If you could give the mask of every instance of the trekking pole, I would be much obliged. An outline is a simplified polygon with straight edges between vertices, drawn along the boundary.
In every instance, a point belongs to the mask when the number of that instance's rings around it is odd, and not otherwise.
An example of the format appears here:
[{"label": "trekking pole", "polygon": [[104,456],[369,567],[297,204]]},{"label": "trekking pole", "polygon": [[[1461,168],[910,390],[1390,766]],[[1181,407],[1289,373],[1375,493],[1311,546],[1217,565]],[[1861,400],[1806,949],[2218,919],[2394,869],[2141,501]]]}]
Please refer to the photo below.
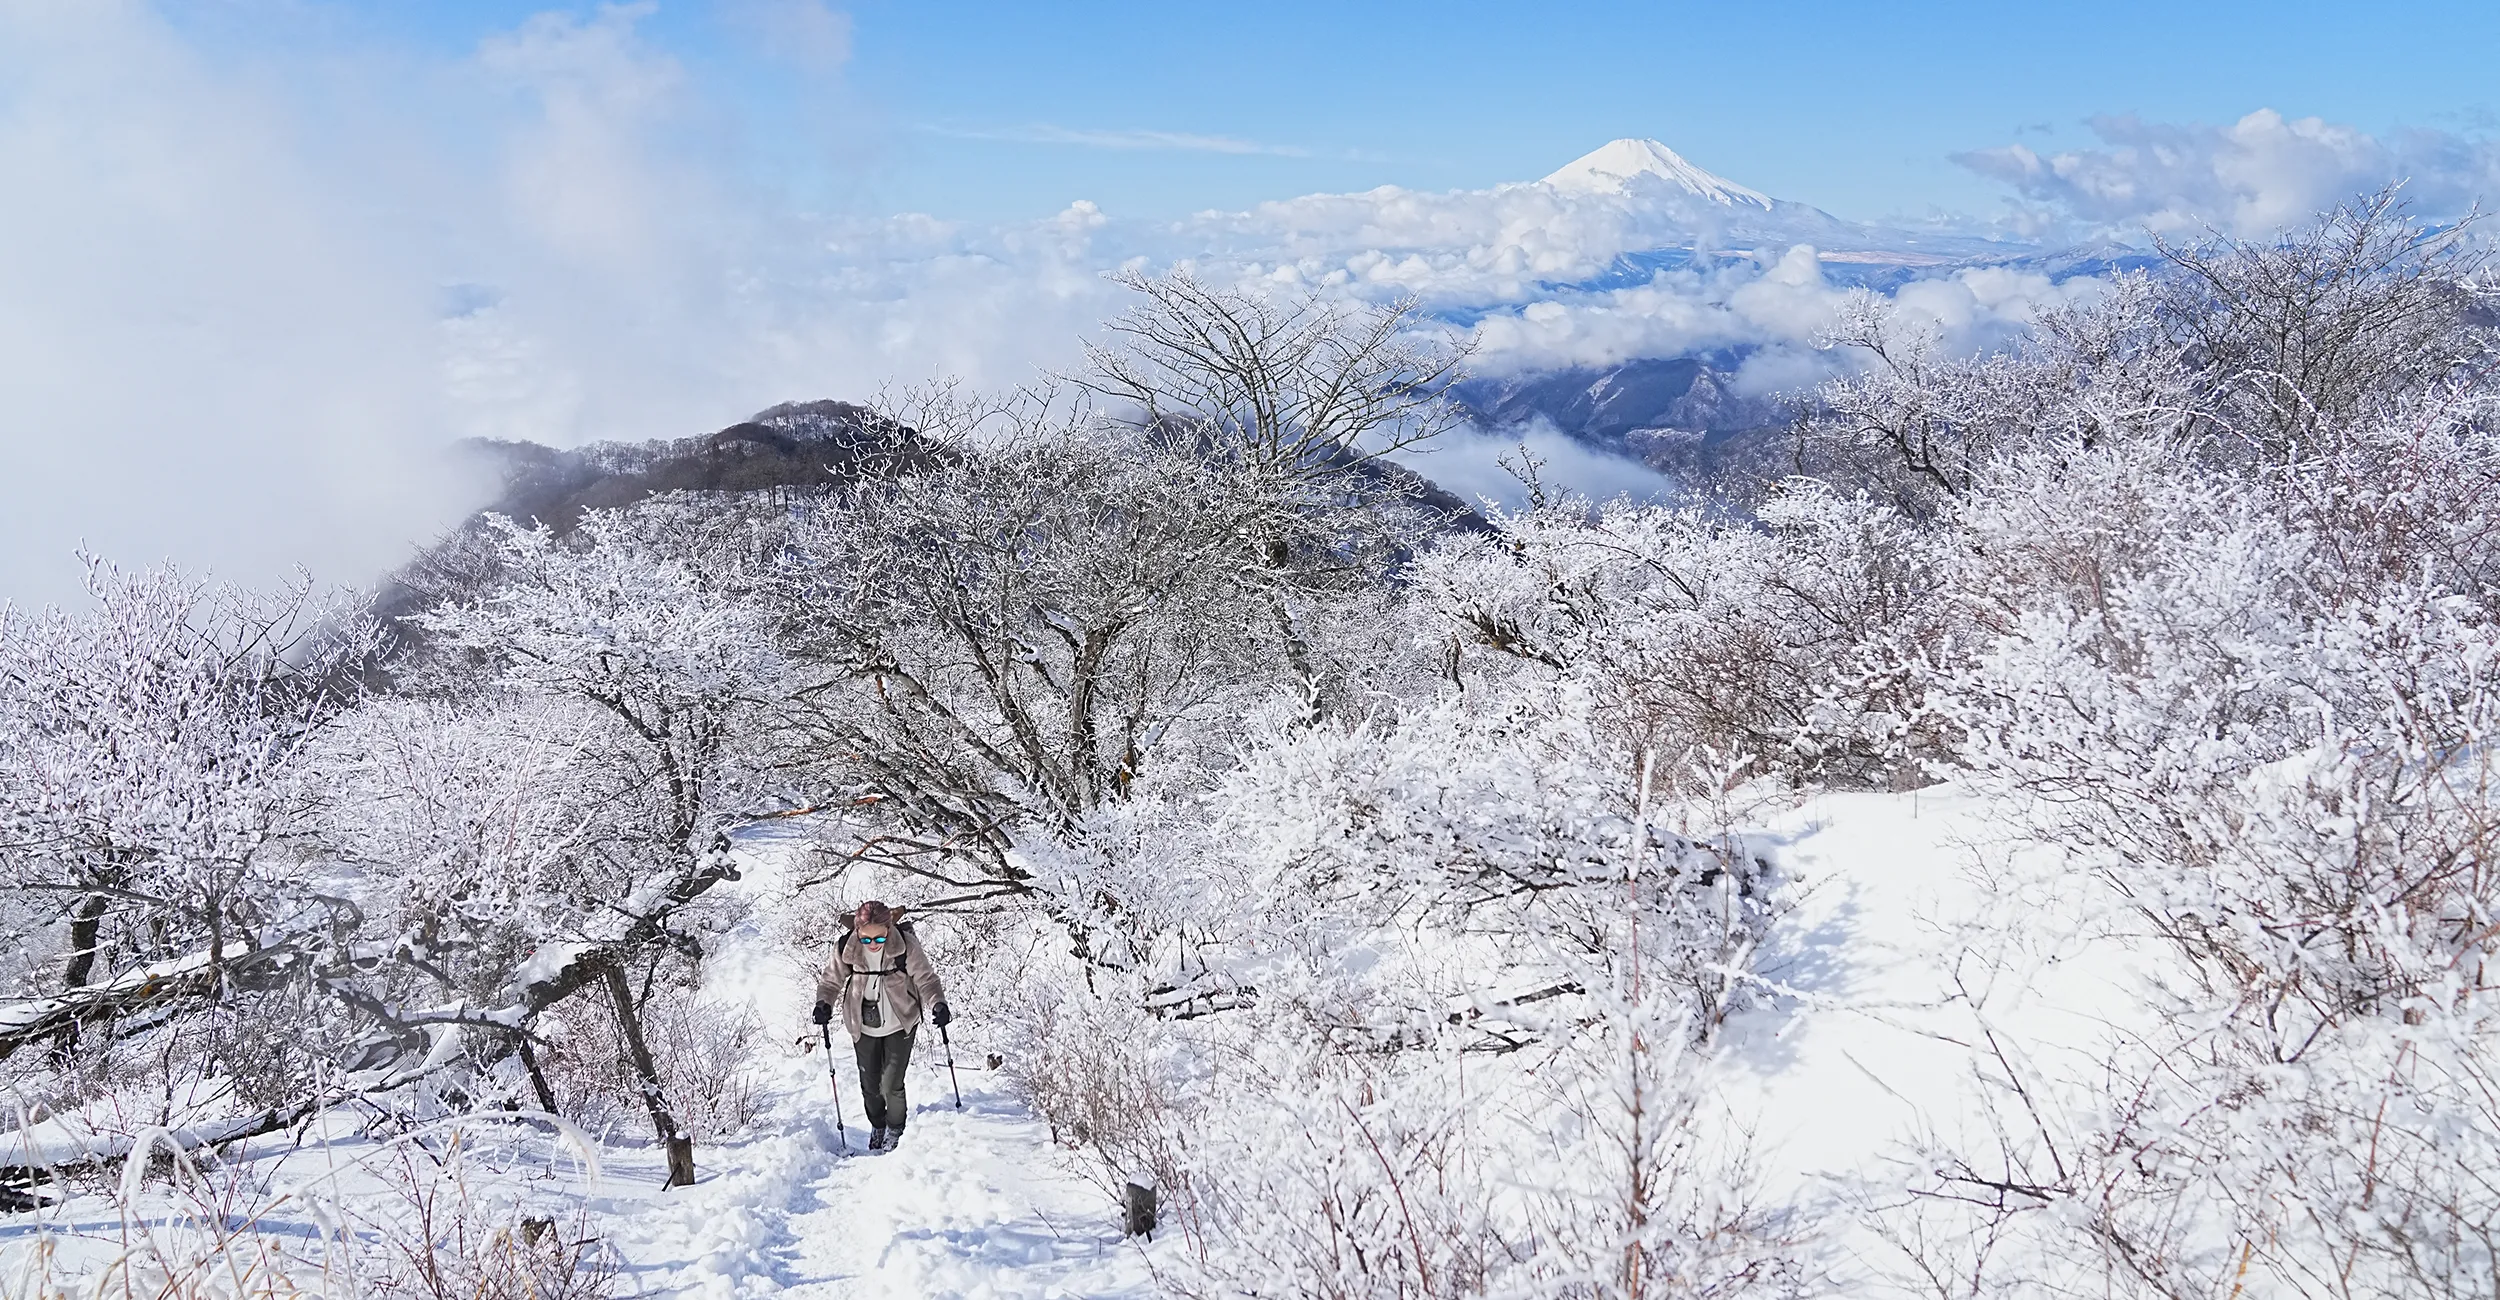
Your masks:
[{"label": "trekking pole", "polygon": [[849,1154],[846,1126],[843,1121],[840,1102],[839,1067],[833,1054],[829,1023],[820,1025],[828,1066],[828,1076],[832,1086],[837,1124],[837,1131],[843,1154]]},{"label": "trekking pole", "polygon": [[944,1046],[951,1084],[953,1088],[956,1108],[960,1111],[965,1108],[960,1091],[960,1086],[951,1049],[951,1039],[945,1026],[939,1026],[942,1044]]}]

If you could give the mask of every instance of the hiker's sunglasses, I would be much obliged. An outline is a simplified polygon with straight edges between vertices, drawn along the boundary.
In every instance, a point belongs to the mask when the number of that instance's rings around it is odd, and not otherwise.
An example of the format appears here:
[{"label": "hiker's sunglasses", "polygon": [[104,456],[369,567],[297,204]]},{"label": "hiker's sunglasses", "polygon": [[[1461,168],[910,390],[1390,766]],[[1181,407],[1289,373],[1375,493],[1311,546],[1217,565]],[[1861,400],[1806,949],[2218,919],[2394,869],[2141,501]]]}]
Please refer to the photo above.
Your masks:
[{"label": "hiker's sunglasses", "polygon": [[888,940],[889,936],[859,936],[859,942],[866,944],[884,945]]}]

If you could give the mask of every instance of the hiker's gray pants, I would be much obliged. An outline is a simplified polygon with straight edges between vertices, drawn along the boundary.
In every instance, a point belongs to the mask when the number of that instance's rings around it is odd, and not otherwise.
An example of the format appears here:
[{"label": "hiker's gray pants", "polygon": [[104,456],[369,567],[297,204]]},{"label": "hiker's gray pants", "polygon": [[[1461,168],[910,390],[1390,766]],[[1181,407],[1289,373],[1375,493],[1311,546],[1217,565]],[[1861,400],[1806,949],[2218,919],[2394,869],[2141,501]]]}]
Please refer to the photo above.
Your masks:
[{"label": "hiker's gray pants", "polygon": [[906,1071],[917,1029],[917,1025],[887,1036],[860,1035],[854,1042],[866,1121],[873,1128],[904,1129],[909,1112],[905,1089]]}]

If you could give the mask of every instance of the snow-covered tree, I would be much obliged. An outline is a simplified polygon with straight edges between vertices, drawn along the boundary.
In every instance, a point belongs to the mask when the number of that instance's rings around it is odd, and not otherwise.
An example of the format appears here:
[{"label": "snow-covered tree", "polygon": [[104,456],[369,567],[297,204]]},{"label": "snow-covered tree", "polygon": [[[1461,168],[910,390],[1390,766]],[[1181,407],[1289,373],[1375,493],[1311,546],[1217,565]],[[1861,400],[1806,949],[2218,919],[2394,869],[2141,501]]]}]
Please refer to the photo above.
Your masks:
[{"label": "snow-covered tree", "polygon": [[[1120,800],[1154,765],[1218,761],[1245,718],[1288,700],[1304,715],[1341,680],[1300,616],[1289,633],[1273,614],[1289,595],[1309,615],[1363,595],[1395,555],[1401,522],[1374,501],[1320,499],[1209,452],[1196,432],[1113,422],[1035,402],[998,407],[934,403],[915,422],[957,449],[944,466],[845,489],[806,511],[791,527],[779,574],[785,645],[820,676],[798,692],[797,735],[832,780],[862,784],[900,811],[906,828],[875,845],[876,858],[939,883],[958,901],[1031,892],[1018,844],[1073,841],[1088,816]],[[1280,560],[1264,542],[1290,541]]]},{"label": "snow-covered tree", "polygon": [[1446,541],[1418,565],[1418,587],[1460,640],[1495,652],[1473,666],[1499,678],[1517,670],[1575,683],[1625,755],[1648,755],[1664,784],[1679,787],[1704,773],[1871,782],[1913,770],[1916,757],[1937,747],[1910,669],[1949,623],[1939,598],[1935,543],[1891,508],[1796,479],[1745,518],[1708,504],[1657,506],[1560,500],[1522,514],[1495,512],[1491,535]]},{"label": "snow-covered tree", "polygon": [[[545,882],[555,887],[518,920],[536,931],[537,949],[505,976],[501,999],[523,1020],[577,991],[602,985],[620,1026],[656,1130],[669,1149],[672,1181],[692,1181],[691,1146],[670,1108],[640,1026],[641,1002],[628,973],[684,944],[672,920],[731,871],[722,830],[746,806],[761,724],[749,718],[760,701],[783,686],[785,669],[760,606],[728,591],[669,545],[670,532],[629,511],[593,512],[567,537],[501,520],[491,521],[501,579],[475,599],[411,617],[448,683],[468,681],[511,697],[518,708],[568,715],[555,733],[571,753],[562,768],[577,813],[524,803],[532,820],[577,826],[557,844],[531,846],[525,853],[562,852]],[[426,826],[440,835],[438,860],[460,870],[474,842],[474,805]]]},{"label": "snow-covered tree", "polygon": [[[47,1032],[73,1043],[82,1023],[108,1024],[119,1013],[176,1000],[222,997],[238,983],[262,981],[299,955],[291,942],[306,925],[329,926],[307,866],[325,791],[308,777],[306,757],[321,734],[360,693],[362,666],[375,647],[372,632],[345,603],[321,599],[303,582],[266,597],[164,569],[131,573],[90,557],[86,610],[0,611],[0,868],[19,897],[68,922],[51,978],[61,997],[10,1019],[0,1051]],[[152,964],[166,964],[155,981],[122,978]]]},{"label": "snow-covered tree", "polygon": [[2268,464],[2317,454],[2391,414],[2394,405],[2458,376],[2490,370],[2496,337],[2490,319],[2489,248],[2479,237],[2482,213],[2439,225],[2414,215],[2396,185],[2326,211],[2315,221],[2254,240],[2220,236],[2179,244],[2155,240],[2171,271],[2155,280],[2161,336],[2198,371],[2201,413],[2235,454]]}]

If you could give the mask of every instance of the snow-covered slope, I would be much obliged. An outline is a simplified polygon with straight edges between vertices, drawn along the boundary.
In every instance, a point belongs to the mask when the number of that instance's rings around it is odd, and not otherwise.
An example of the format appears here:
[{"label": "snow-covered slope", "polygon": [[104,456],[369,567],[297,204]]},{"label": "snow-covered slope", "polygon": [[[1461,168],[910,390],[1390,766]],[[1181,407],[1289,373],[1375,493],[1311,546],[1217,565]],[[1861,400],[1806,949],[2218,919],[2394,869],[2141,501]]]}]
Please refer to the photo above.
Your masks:
[{"label": "snow-covered slope", "polygon": [[[1918,793],[1829,796],[1765,818],[1748,842],[1775,858],[1798,901],[1770,937],[1760,969],[1774,990],[1730,1024],[1717,1070],[1731,1113],[1750,1130],[1766,1192],[1818,1225],[1808,1250],[1829,1294],[1891,1296],[1895,1260],[1857,1212],[1870,1189],[1901,1184],[1900,1162],[1984,1135],[1990,1122],[1991,1037],[2033,1060],[2087,1061],[2126,1018],[2133,945],[2095,936],[2088,900],[2022,891],[2018,907],[1990,882],[2026,855],[2003,830],[2008,811],[1942,786]],[[534,1127],[474,1130],[462,1196],[499,1222],[539,1213],[615,1246],[620,1294],[708,1297],[1150,1297],[1158,1258],[1181,1243],[1124,1241],[1113,1201],[984,1062],[995,1009],[968,1003],[955,1035],[965,1105],[955,1108],[938,1043],[915,1055],[911,1084],[916,1114],[905,1146],[888,1156],[862,1155],[854,1074],[841,1062],[842,1133],[824,1059],[805,1035],[806,967],[778,925],[750,919],[719,939],[706,963],[706,989],[771,1025],[756,1062],[770,1096],[747,1136],[699,1148],[697,1186],[664,1192],[659,1155],[632,1132],[603,1134],[592,1165]],[[262,1232],[303,1243],[302,1277],[323,1277],[319,1244],[336,1221],[381,1223],[406,1214],[402,1149],[345,1121],[233,1152],[212,1181],[249,1208]],[[198,1193],[163,1188],[143,1195],[135,1224],[95,1194],[20,1219],[0,1248],[0,1279],[23,1276],[39,1250],[74,1272],[118,1258],[135,1232],[216,1259],[236,1241],[198,1226]],[[788,825],[741,837],[742,892],[765,918],[782,910],[809,845]]]}]

